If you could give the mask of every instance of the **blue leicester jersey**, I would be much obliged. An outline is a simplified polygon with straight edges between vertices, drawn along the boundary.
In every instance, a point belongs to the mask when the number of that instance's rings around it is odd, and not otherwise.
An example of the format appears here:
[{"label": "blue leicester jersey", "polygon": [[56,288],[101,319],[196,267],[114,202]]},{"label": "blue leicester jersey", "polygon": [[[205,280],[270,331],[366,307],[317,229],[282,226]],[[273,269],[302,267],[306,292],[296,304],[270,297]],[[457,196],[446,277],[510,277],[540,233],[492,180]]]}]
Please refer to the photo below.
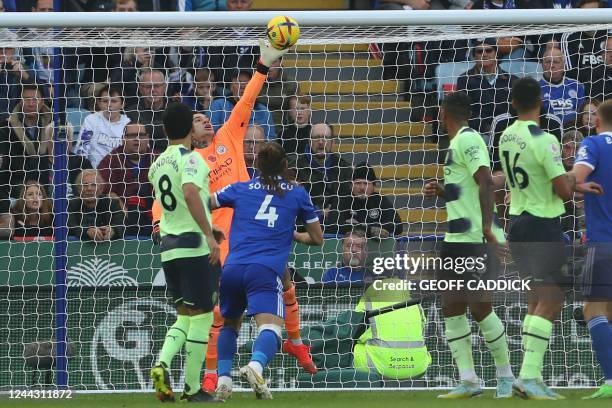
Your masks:
[{"label": "blue leicester jersey", "polygon": [[592,194],[585,194],[584,200],[586,223],[586,233],[588,242],[612,242],[612,132],[588,137],[584,139],[581,145],[576,158],[576,165],[581,164],[589,167],[594,171],[588,176],[587,181],[592,181],[601,185],[604,191],[603,195],[599,196]]},{"label": "blue leicester jersey", "polygon": [[216,193],[217,204],[222,207],[230,207],[234,209],[229,242],[229,254],[225,261],[224,266],[235,264],[260,264],[272,268],[281,278],[284,273],[292,245],[296,219],[303,223],[311,223],[319,221],[318,215],[309,195],[303,187],[281,180],[280,184],[285,193],[281,196],[263,186],[258,176],[250,181],[232,184]]},{"label": "blue leicester jersey", "polygon": [[553,114],[560,118],[563,123],[576,121],[577,112],[584,102],[585,90],[582,84],[575,80],[566,77],[558,84],[554,84],[542,79],[539,81],[541,87],[543,104],[546,112]]}]

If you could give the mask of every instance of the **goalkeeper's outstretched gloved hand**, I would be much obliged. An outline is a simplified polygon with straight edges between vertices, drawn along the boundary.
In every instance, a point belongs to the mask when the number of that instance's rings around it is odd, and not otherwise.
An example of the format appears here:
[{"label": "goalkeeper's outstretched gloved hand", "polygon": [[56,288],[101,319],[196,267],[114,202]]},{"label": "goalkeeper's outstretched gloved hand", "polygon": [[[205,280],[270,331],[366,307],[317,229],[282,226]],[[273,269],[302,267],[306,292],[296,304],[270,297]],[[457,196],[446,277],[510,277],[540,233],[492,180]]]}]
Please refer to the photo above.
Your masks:
[{"label": "goalkeeper's outstretched gloved hand", "polygon": [[269,68],[272,64],[283,56],[288,52],[288,47],[287,49],[279,50],[267,45],[264,39],[259,39],[260,53],[260,62],[265,66]]},{"label": "goalkeeper's outstretched gloved hand", "polygon": [[159,245],[161,242],[161,237],[160,232],[159,221],[155,221],[157,222],[154,222],[151,237],[153,241],[154,245]]}]

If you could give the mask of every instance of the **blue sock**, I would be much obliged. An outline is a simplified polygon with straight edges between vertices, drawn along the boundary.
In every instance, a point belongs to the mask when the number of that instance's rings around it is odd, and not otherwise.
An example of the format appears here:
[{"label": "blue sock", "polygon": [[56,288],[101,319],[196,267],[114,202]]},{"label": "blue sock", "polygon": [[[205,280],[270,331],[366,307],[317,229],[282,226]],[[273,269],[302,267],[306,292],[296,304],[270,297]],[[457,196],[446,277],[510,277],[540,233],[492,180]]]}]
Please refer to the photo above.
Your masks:
[{"label": "blue sock", "polygon": [[253,346],[253,351],[251,361],[257,361],[264,369],[272,359],[278,350],[280,345],[276,333],[271,330],[263,330],[256,339]]},{"label": "blue sock", "polygon": [[225,326],[220,331],[218,339],[218,375],[230,377],[233,359],[234,356],[237,352],[237,340],[238,334],[233,328]]},{"label": "blue sock", "polygon": [[612,380],[612,329],[609,324],[606,317],[602,316],[597,316],[588,321],[588,326],[592,340],[592,345],[598,359],[606,380]]}]

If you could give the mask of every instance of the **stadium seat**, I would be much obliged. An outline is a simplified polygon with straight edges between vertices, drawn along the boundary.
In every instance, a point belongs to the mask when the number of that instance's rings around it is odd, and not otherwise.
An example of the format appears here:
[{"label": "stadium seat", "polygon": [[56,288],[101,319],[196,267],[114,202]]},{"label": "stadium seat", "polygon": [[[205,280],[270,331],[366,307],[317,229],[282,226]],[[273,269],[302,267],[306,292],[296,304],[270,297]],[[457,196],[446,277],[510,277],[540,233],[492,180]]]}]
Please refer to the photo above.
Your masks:
[{"label": "stadium seat", "polygon": [[437,91],[438,89],[438,98],[440,101],[444,98],[445,88],[449,91],[455,89],[457,81],[459,76],[470,69],[474,66],[474,62],[455,62],[451,63],[442,63],[437,66],[435,75],[438,81]]}]

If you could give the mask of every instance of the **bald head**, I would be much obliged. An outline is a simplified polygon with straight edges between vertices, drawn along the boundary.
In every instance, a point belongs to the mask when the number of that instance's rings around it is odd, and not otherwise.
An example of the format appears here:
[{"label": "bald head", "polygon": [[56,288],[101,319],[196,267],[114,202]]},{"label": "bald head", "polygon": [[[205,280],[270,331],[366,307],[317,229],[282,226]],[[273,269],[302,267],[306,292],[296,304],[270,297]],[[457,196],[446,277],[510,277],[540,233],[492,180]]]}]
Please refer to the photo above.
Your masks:
[{"label": "bald head", "polygon": [[261,145],[265,140],[265,134],[263,129],[259,126],[255,125],[248,128],[245,134],[244,142],[243,146],[245,163],[249,167],[253,168],[259,149]]},{"label": "bald head", "polygon": [[319,123],[313,125],[311,129],[310,142],[310,148],[313,154],[319,161],[324,160],[327,154],[331,153],[332,149],[333,141],[333,132],[332,127],[325,123]]},{"label": "bald head", "polygon": [[561,81],[565,74],[565,56],[562,51],[558,48],[554,47],[549,47],[544,54],[542,63],[543,67],[543,72],[544,78],[550,82],[556,83]]}]

